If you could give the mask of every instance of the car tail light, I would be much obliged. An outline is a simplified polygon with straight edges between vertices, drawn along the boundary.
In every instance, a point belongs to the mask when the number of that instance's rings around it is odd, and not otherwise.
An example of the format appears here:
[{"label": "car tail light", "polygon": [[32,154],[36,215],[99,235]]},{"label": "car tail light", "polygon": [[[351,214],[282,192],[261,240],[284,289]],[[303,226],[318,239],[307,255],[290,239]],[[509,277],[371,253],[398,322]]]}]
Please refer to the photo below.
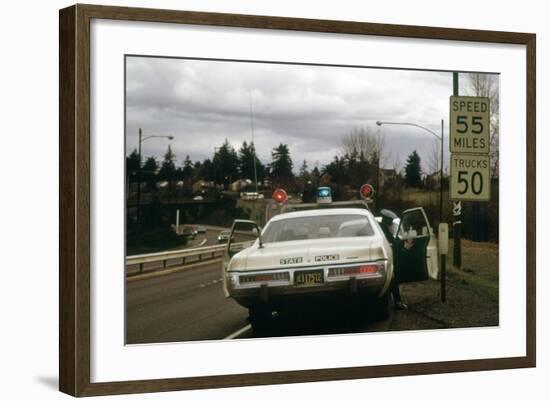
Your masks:
[{"label": "car tail light", "polygon": [[255,274],[243,275],[239,276],[239,283],[242,284],[255,283],[262,282],[285,281],[289,281],[289,272],[274,272],[272,273],[267,273]]},{"label": "car tail light", "polygon": [[376,264],[367,264],[369,265],[364,265],[348,267],[331,268],[328,275],[329,277],[344,276],[368,275],[377,273],[380,267]]}]

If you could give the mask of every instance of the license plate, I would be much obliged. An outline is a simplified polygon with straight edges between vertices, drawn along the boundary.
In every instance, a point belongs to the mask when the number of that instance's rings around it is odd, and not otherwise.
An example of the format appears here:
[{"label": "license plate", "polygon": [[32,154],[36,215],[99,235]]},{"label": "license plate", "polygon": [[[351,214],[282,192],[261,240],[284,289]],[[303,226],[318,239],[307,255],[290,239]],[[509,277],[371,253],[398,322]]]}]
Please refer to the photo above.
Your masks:
[{"label": "license plate", "polygon": [[318,284],[322,284],[324,282],[323,277],[323,270],[316,270],[312,271],[299,271],[295,272],[294,279],[294,284],[300,286],[309,286]]}]

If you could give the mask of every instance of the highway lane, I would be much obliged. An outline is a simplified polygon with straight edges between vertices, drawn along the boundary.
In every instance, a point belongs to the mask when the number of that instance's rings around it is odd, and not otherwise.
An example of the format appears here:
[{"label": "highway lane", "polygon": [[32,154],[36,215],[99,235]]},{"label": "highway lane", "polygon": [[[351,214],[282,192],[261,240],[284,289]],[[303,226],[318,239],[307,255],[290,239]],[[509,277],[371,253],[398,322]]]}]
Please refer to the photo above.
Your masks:
[{"label": "highway lane", "polygon": [[[138,344],[163,342],[224,339],[229,337],[244,338],[252,338],[256,336],[249,326],[247,320],[248,312],[231,299],[227,299],[223,296],[221,277],[221,263],[217,261],[188,270],[161,276],[128,281],[126,286],[127,326],[127,344]],[[307,313],[298,314],[296,318],[277,325],[271,332],[264,335],[269,337],[284,336],[382,331],[389,329],[391,319],[383,322],[371,322],[360,320],[358,325],[357,315],[349,314],[345,307],[341,310],[334,310],[327,313],[322,319],[310,317]]]},{"label": "highway lane", "polygon": [[163,276],[127,282],[126,291],[127,329],[127,343],[142,343],[221,339],[238,330],[247,324],[247,310],[241,307],[233,301],[225,298],[222,291],[220,262],[219,261],[193,269]]}]

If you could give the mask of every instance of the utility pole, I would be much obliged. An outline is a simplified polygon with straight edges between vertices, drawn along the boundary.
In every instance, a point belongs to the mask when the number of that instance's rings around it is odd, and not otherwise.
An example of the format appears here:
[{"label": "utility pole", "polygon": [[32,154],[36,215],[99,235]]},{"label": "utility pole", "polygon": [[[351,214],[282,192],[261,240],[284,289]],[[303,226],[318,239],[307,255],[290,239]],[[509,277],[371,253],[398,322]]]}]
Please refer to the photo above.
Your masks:
[{"label": "utility pole", "polygon": [[256,197],[258,193],[257,167],[256,164],[256,153],[254,141],[254,124],[252,106],[251,93],[249,90],[249,99],[250,117],[251,131],[251,135],[253,150],[253,163],[254,175],[255,187]]},{"label": "utility pole", "polygon": [[443,223],[443,180],[444,158],[444,121],[442,118],[441,123],[441,131],[440,152],[441,150],[440,159],[440,180],[439,203],[439,208],[440,206],[439,215],[440,219],[439,223]]},{"label": "utility pole", "polygon": [[139,164],[137,174],[137,208],[136,217],[138,225],[140,222],[140,207],[141,187],[141,168],[142,162],[141,158],[142,158],[141,152],[142,134],[142,130],[143,129],[139,128],[138,149],[139,160]]},{"label": "utility pole", "polygon": [[[453,239],[454,243],[453,254],[453,266],[461,269],[461,264],[462,260],[461,255],[461,223],[462,206],[460,200],[453,203]],[[458,72],[453,72],[453,96],[459,96],[459,79]]]},{"label": "utility pole", "polygon": [[166,138],[170,140],[174,140],[174,136],[170,135],[149,135],[143,138],[142,135],[142,130],[143,129],[139,128],[138,135],[138,147],[139,165],[137,173],[137,185],[138,183],[137,192],[137,222],[139,225],[140,221],[141,197],[141,182],[142,160],[142,142],[148,139],[155,138]]}]

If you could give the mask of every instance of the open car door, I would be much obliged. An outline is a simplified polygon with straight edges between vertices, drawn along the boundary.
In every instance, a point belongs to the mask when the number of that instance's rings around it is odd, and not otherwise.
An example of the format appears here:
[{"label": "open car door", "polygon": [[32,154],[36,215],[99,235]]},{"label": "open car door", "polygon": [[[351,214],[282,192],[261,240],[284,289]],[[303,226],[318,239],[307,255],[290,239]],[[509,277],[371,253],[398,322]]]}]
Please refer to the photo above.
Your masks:
[{"label": "open car door", "polygon": [[224,257],[230,259],[237,253],[246,248],[251,246],[260,235],[260,228],[254,221],[248,220],[236,219],[233,223],[224,253]]},{"label": "open car door", "polygon": [[233,223],[227,243],[224,249],[222,261],[222,279],[225,296],[229,296],[227,289],[227,269],[230,261],[233,256],[242,250],[253,245],[256,239],[260,236],[260,245],[261,243],[261,233],[260,228],[254,221],[237,219]]},{"label": "open car door", "polygon": [[393,245],[394,249],[394,258],[395,276],[398,282],[402,283],[426,280],[429,278],[427,262],[427,249],[431,236],[431,229],[426,215],[422,207],[417,207],[403,212],[395,241]]}]

